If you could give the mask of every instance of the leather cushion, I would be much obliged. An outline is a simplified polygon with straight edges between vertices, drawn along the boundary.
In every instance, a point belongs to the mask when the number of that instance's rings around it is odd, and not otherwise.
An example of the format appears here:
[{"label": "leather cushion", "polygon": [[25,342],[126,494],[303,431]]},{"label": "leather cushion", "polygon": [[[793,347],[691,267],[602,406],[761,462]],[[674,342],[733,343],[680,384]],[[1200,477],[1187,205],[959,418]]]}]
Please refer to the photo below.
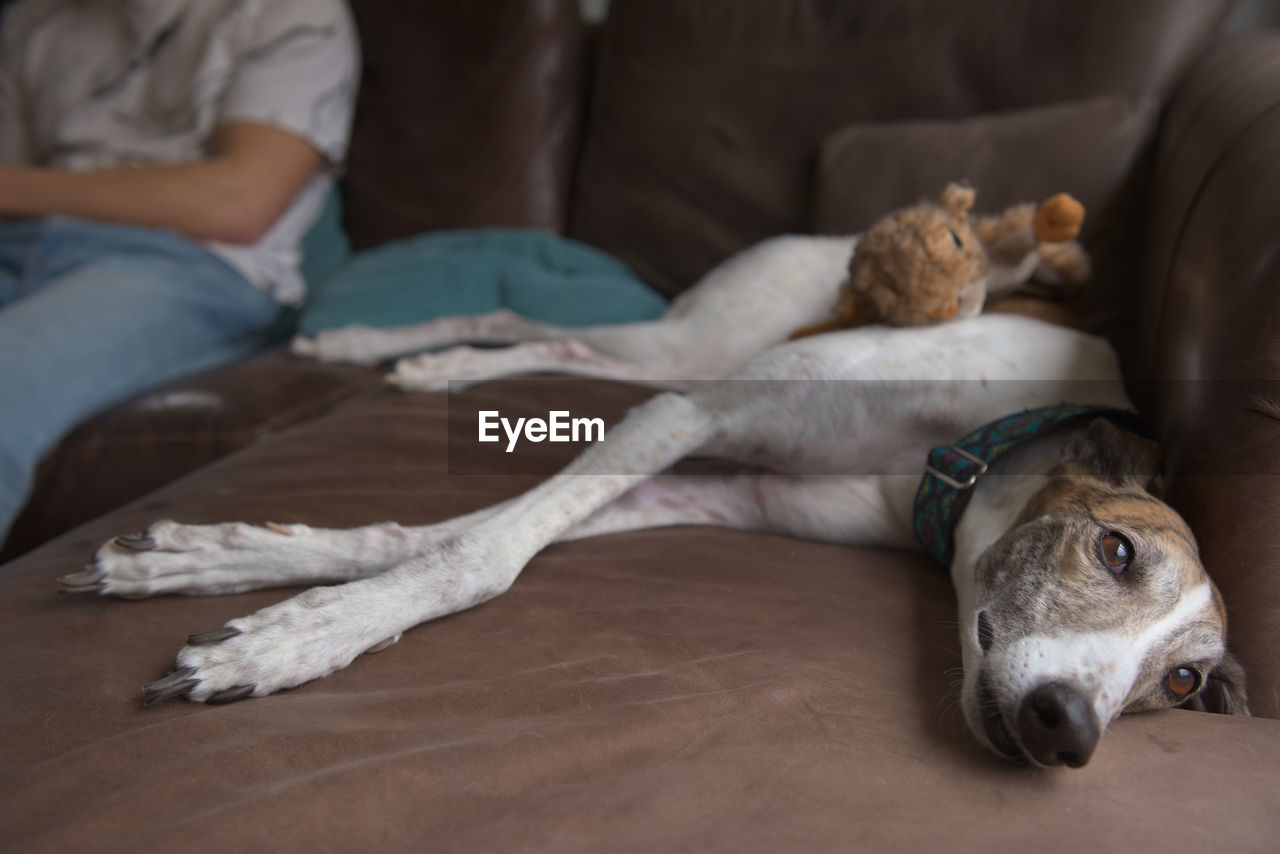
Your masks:
[{"label": "leather cushion", "polygon": [[1119,95],[954,120],[928,120],[854,124],[828,136],[821,145],[815,191],[815,228],[820,234],[860,233],[888,212],[925,198],[936,199],[948,181],[965,180],[978,191],[975,213],[995,213],[1020,202],[1038,202],[1059,191],[1070,192],[1086,206],[1086,219],[1081,238],[1093,261],[1094,277],[1082,292],[1069,294],[1070,307],[1080,323],[1095,331],[1114,334],[1133,315],[1137,292],[1132,286],[1142,245],[1128,225],[1143,218],[1140,176],[1149,173],[1151,148],[1159,112],[1155,101]]},{"label": "leather cushion", "polygon": [[959,119],[854,124],[829,135],[821,144],[816,178],[814,220],[819,234],[860,233],[890,211],[926,198],[935,200],[948,181],[966,182],[979,193],[974,213],[997,212],[1020,202],[1042,200],[1059,191],[1070,192],[1086,206],[1086,236],[1114,202],[1134,163],[1152,139],[1159,108],[1154,102],[1119,96],[1105,96],[1084,101]]}]

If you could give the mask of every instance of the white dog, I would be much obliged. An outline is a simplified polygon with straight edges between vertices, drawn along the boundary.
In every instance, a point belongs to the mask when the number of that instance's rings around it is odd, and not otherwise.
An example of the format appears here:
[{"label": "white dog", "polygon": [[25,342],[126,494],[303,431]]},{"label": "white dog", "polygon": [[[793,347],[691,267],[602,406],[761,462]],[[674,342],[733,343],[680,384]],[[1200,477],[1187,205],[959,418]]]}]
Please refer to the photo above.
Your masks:
[{"label": "white dog", "polygon": [[[264,695],[333,673],[366,652],[385,648],[418,623],[475,606],[504,592],[541,548],[558,541],[662,525],[722,525],[855,545],[926,549],[948,561],[958,598],[964,669],[963,710],[972,733],[996,753],[1040,765],[1080,765],[1088,760],[1106,724],[1120,713],[1198,702],[1220,711],[1246,712],[1241,671],[1225,649],[1225,611],[1183,520],[1148,491],[1153,467],[1148,445],[1125,430],[1128,406],[1113,353],[1102,340],[1025,317],[984,315],[954,323],[910,329],[867,327],[783,343],[754,358],[727,342],[725,365],[744,357],[747,363],[728,380],[660,394],[638,407],[561,473],[512,501],[437,525],[412,529],[389,523],[349,530],[235,523],[195,526],[164,522],[106,543],[86,571],[61,579],[65,590],[123,596],[228,593],[275,585],[334,581],[188,640],[170,676],[146,687],[147,698],[219,702]],[[751,464],[756,473],[728,476],[678,476],[662,472],[694,452]],[[817,244],[804,280],[838,275],[848,244]],[[780,334],[798,325],[798,315],[769,320]]]}]

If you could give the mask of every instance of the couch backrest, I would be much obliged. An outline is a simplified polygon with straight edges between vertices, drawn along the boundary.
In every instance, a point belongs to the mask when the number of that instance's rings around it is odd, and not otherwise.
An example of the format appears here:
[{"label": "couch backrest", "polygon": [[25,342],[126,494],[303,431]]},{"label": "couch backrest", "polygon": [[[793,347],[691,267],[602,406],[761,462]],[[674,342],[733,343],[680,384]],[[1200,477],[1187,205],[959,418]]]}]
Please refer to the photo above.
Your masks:
[{"label": "couch backrest", "polygon": [[564,226],[584,104],[584,26],[575,0],[350,0],[362,41],[363,71],[348,167],[343,184],[346,228],[357,249],[429,230],[495,225],[536,226],[560,231]]},{"label": "couch backrest", "polygon": [[[1230,10],[1231,0],[967,0],[613,0],[598,58],[591,118],[571,221],[571,234],[615,253],[661,290],[675,294],[724,257],[769,235],[815,230],[815,181],[822,142],[851,127],[921,119],[950,120],[1119,94],[1160,103]],[[898,197],[875,200],[884,212],[939,188],[896,186]],[[998,182],[1010,158],[1002,155],[968,178],[978,186]],[[1034,145],[1023,145],[1024,168],[1052,173],[1053,163],[1034,163]],[[1129,152],[1130,163],[1107,179],[1119,189],[1137,159]],[[911,164],[883,164],[909,176]],[[1007,203],[986,194],[988,204]]]}]

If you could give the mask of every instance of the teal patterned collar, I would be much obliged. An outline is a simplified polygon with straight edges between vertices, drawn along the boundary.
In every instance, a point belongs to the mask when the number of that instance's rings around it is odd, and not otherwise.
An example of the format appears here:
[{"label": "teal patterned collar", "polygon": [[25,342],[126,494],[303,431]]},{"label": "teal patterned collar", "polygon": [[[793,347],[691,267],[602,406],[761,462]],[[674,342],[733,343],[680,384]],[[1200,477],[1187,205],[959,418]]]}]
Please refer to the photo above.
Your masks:
[{"label": "teal patterned collar", "polygon": [[928,456],[926,471],[916,495],[913,516],[916,535],[928,554],[949,567],[954,556],[954,532],[978,480],[996,460],[1015,448],[1052,431],[1100,418],[1111,420],[1124,429],[1145,433],[1135,412],[1114,408],[1061,404],[1016,413],[980,427],[951,445],[932,448]]}]

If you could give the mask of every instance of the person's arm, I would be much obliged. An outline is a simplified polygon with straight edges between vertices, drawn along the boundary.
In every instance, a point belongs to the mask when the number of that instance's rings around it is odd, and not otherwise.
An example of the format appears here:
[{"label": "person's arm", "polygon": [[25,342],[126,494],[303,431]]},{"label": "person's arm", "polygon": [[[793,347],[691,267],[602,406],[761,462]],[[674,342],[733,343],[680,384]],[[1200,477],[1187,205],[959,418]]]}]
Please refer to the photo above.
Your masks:
[{"label": "person's arm", "polygon": [[185,164],[122,167],[84,173],[31,167],[0,167],[0,216],[33,217],[62,215],[123,224],[168,228],[191,238],[238,244],[254,244],[265,234],[324,160],[311,144],[289,131],[253,122],[230,122],[217,130],[208,158]]}]

